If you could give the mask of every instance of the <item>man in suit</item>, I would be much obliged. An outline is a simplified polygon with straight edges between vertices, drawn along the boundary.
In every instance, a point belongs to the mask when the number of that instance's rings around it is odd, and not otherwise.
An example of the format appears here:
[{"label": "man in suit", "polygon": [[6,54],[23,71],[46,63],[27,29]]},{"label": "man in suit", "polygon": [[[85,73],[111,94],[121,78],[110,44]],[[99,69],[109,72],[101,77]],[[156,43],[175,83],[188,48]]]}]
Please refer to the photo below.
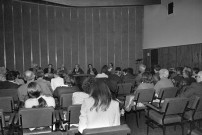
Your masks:
[{"label": "man in suit", "polygon": [[14,71],[9,71],[6,75],[6,79],[8,80],[4,81],[0,81],[0,89],[16,89],[20,86],[16,83],[15,83],[14,79],[15,81]]}]

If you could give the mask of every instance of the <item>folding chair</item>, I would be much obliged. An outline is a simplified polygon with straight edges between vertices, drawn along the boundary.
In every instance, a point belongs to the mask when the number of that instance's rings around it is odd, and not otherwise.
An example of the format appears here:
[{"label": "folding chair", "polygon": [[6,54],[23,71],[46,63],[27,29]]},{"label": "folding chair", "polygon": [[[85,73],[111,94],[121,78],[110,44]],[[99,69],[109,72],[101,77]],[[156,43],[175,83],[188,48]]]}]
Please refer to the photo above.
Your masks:
[{"label": "folding chair", "polygon": [[129,127],[127,127],[129,126],[125,124],[123,125],[118,126],[104,127],[100,128],[86,129],[83,131],[83,135],[130,135],[131,131]]},{"label": "folding chair", "polygon": [[158,97],[156,99],[160,101],[156,103],[158,104],[153,104],[155,105],[157,105],[155,106],[160,108],[161,106],[162,101],[166,98],[172,98],[176,97],[178,90],[178,88],[176,87],[167,87],[169,88],[164,88],[160,89],[160,91]]},{"label": "folding chair", "polygon": [[121,84],[117,84],[117,98],[121,97],[125,97],[125,96],[130,94],[132,90],[132,85],[133,87],[132,83],[119,83]]},{"label": "folding chair", "polygon": [[[19,110],[18,114],[16,114],[14,123],[17,125],[17,123],[18,123],[20,130],[20,132],[24,135],[36,134],[49,133],[53,131],[53,126],[55,123],[55,117],[54,108],[50,107],[46,107],[48,108],[23,108]],[[36,128],[33,130],[29,129],[31,128]],[[51,130],[50,128],[51,126]]]},{"label": "folding chair", "polygon": [[145,114],[146,119],[147,129],[147,135],[148,135],[149,131],[149,127],[154,128],[155,128],[159,127],[163,129],[163,135],[165,135],[166,130],[166,126],[177,125],[181,125],[182,131],[182,135],[184,134],[184,126],[183,117],[185,112],[188,105],[188,99],[186,98],[166,98],[160,109],[150,104],[146,104],[148,108],[147,112],[146,110],[146,116]]},{"label": "folding chair", "polygon": [[135,92],[135,97],[133,101],[134,101],[134,107],[133,105],[132,110],[136,115],[136,121],[137,127],[139,127],[138,120],[138,112],[140,117],[140,112],[146,109],[145,105],[143,104],[147,103],[151,103],[152,104],[154,98],[155,92],[155,90],[153,89],[140,89]]}]

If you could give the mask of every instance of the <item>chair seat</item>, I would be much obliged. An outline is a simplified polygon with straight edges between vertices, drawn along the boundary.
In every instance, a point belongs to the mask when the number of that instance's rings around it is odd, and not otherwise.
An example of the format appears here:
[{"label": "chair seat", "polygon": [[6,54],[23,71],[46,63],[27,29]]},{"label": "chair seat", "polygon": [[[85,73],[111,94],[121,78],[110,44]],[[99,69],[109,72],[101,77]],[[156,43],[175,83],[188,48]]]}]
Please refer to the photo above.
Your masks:
[{"label": "chair seat", "polygon": [[[155,111],[151,110],[150,109],[149,114],[150,119],[151,119],[161,125],[163,125],[162,118],[163,120],[163,115]],[[164,119],[164,124],[176,123],[181,122],[181,117],[178,115],[168,115],[170,116],[166,116]]]},{"label": "chair seat", "polygon": [[[188,120],[193,120],[192,117],[193,112],[191,111],[189,111],[184,114],[184,118]],[[194,116],[194,120],[197,120],[202,119],[202,111],[198,112],[196,112]]]},{"label": "chair seat", "polygon": [[50,127],[45,127],[43,128],[37,128],[31,131],[30,129],[23,129],[23,135],[30,135],[35,134],[48,133],[52,132]]},{"label": "chair seat", "polygon": [[8,122],[10,119],[10,114],[5,114],[5,116],[4,117],[6,122]]}]

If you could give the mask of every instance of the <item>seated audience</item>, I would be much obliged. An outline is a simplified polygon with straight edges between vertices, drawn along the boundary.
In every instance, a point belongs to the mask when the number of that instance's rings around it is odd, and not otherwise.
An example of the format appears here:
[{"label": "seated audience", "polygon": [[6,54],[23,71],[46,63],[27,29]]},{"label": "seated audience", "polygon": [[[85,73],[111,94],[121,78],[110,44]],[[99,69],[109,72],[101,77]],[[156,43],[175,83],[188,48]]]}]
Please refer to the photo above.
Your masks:
[{"label": "seated audience", "polygon": [[122,83],[121,72],[121,68],[120,67],[116,67],[115,72],[114,74],[110,74],[109,77],[109,79],[115,81],[118,85],[118,83]]},{"label": "seated audience", "polygon": [[160,80],[159,74],[154,74],[152,77],[152,81],[154,85]]},{"label": "seated audience", "polygon": [[38,82],[37,83],[41,88],[43,94],[46,95],[52,96],[53,90],[52,90],[50,82],[45,80],[44,78],[43,80],[44,74],[43,70],[38,70],[36,74],[37,76],[37,80],[34,82]]},{"label": "seated audience", "polygon": [[53,74],[54,72],[53,65],[52,64],[48,64],[48,67],[44,69],[44,74]]},{"label": "seated audience", "polygon": [[136,78],[135,79],[137,87],[141,82],[142,75],[146,70],[146,65],[142,64],[140,64],[139,67],[139,72]]},{"label": "seated audience", "polygon": [[198,71],[197,78],[197,83],[193,83],[189,86],[185,88],[187,89],[185,90],[178,96],[183,97],[191,98],[193,96],[200,96],[198,97],[202,98],[202,71],[200,71],[199,73]]},{"label": "seated audience", "polygon": [[73,68],[72,74],[84,74],[84,71],[81,69],[79,64],[76,64],[74,70]]},{"label": "seated audience", "polygon": [[195,79],[190,76],[192,76],[192,72],[189,70],[183,70],[183,75],[184,79],[187,83],[187,85],[192,85],[190,84],[197,81]]},{"label": "seated audience", "polygon": [[21,85],[25,83],[21,76],[20,75],[19,71],[15,71],[15,82],[19,85]]},{"label": "seated audience", "polygon": [[96,75],[95,79],[96,78],[108,78],[109,74],[107,65],[104,65],[101,70],[101,73]]},{"label": "seated audience", "polygon": [[158,74],[159,76],[159,72],[161,68],[160,65],[154,65],[154,74]]},{"label": "seated audience", "polygon": [[93,68],[92,64],[88,64],[88,67],[87,74],[95,75],[95,77],[98,73],[96,69],[94,68]]},{"label": "seated audience", "polygon": [[156,83],[154,87],[156,95],[157,97],[159,93],[162,88],[173,87],[174,87],[174,86],[171,80],[169,78],[168,80],[169,72],[167,69],[161,69],[159,72],[159,74],[160,80]]},{"label": "seated audience", "polygon": [[81,92],[74,92],[72,96],[72,104],[82,104],[84,100],[85,99],[89,97],[90,91],[91,86],[94,85],[95,81],[95,78],[93,77],[90,77],[86,78],[83,82],[82,86],[83,92],[79,91]]},{"label": "seated audience", "polygon": [[41,88],[36,82],[33,82],[29,83],[27,87],[28,97],[29,97],[25,102],[25,108],[29,108],[44,107],[55,107],[55,101],[53,97],[44,95],[41,94]]},{"label": "seated audience", "polygon": [[113,67],[113,63],[109,63],[108,71],[109,73],[113,73],[114,68]]},{"label": "seated audience", "polygon": [[83,130],[89,128],[95,128],[104,127],[115,126],[120,125],[120,113],[119,104],[117,101],[113,100],[109,89],[105,83],[104,82],[100,80],[96,80],[95,84],[91,89],[90,97],[85,99],[81,107],[81,113],[79,119],[79,125],[78,129],[80,133],[83,133]]},{"label": "seated audience", "polygon": [[24,75],[25,77],[25,81],[26,79],[27,83],[22,85],[18,88],[18,97],[20,101],[24,103],[24,101],[28,98],[27,91],[27,87],[29,83],[34,81],[35,77],[34,73],[32,71],[26,70],[28,71],[25,71]]},{"label": "seated audience", "polygon": [[[123,76],[123,82],[127,82],[126,83],[130,82],[134,84],[135,84],[136,78],[134,74],[133,73],[133,69],[131,68],[127,68],[126,75]],[[132,82],[130,81],[133,80]]]},{"label": "seated audience", "polygon": [[192,78],[197,79],[197,75],[199,71],[199,68],[195,67],[194,67],[192,71]]},{"label": "seated audience", "polygon": [[6,79],[8,80],[4,81],[0,81],[0,89],[16,89],[20,86],[15,82],[15,71],[9,71],[6,75]]},{"label": "seated audience", "polygon": [[[144,72],[142,75],[141,82],[138,86],[136,90],[149,89],[150,89],[154,88],[154,84],[152,82],[152,74],[148,72]],[[128,111],[130,111],[132,106],[134,105],[134,104],[133,100],[136,95],[137,97],[136,92],[135,90],[134,94],[126,96],[125,106],[125,110]]]},{"label": "seated audience", "polygon": [[70,75],[66,74],[64,76],[64,86],[71,87],[73,86],[75,82],[74,81],[74,80]]},{"label": "seated audience", "polygon": [[180,86],[180,82],[184,79],[182,74],[183,68],[181,67],[177,67],[176,70],[176,75],[172,78],[172,82],[173,82],[175,87],[179,87]]},{"label": "seated audience", "polygon": [[57,88],[57,87],[65,85],[64,84],[64,79],[60,76],[62,76],[62,72],[60,70],[56,70],[58,71],[55,71],[54,76],[55,77],[51,79],[51,87],[53,91]]}]

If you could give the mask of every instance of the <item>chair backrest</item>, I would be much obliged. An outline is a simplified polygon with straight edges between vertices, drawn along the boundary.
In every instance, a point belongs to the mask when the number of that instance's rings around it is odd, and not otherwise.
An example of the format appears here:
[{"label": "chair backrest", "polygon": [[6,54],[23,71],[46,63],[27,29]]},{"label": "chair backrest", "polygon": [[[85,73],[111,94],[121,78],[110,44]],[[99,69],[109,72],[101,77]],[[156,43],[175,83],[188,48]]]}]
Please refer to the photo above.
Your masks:
[{"label": "chair backrest", "polygon": [[14,111],[14,104],[13,97],[0,97],[0,109],[3,109],[4,112],[10,112],[10,113]]},{"label": "chair backrest", "polygon": [[165,115],[182,114],[184,113],[186,108],[188,105],[188,99],[186,98],[166,98],[163,104],[161,110],[162,108],[162,112],[165,112]]},{"label": "chair backrest", "polygon": [[166,98],[172,98],[176,97],[176,96],[178,89],[177,87],[169,87],[167,88],[162,88],[159,93],[158,98],[161,98],[159,99],[164,100]]},{"label": "chair backrest", "polygon": [[132,89],[133,84],[131,83],[119,83],[121,84],[117,84],[118,94],[125,95],[130,94],[130,93]]},{"label": "chair backrest", "polygon": [[135,85],[136,81],[135,79],[124,79],[124,83],[133,83],[131,84]]},{"label": "chair backrest", "polygon": [[155,92],[155,90],[153,89],[140,89],[136,91],[135,94],[135,99],[133,99],[137,102],[143,102],[141,103],[148,102],[152,102],[154,98]]},{"label": "chair backrest", "polygon": [[78,124],[79,123],[79,119],[81,107],[81,105],[70,105],[68,108],[68,110],[67,117],[69,121],[69,125],[72,124]]},{"label": "chair backrest", "polygon": [[63,108],[68,108],[71,104],[72,106],[72,93],[67,93],[69,94],[62,94],[60,97],[60,107]]},{"label": "chair backrest", "polygon": [[0,130],[3,130],[3,127],[5,127],[5,122],[4,113],[3,109],[0,109]]},{"label": "chair backrest", "polygon": [[74,87],[57,87],[53,94],[55,96],[53,97],[61,98],[59,97],[63,94],[73,93],[80,90],[79,89],[77,86],[72,86]]},{"label": "chair backrest", "polygon": [[84,135],[129,135],[131,132],[130,128],[125,124],[124,125],[116,126],[108,127],[98,128],[88,129],[84,129],[83,134]]},{"label": "chair backrest", "polygon": [[15,101],[18,101],[18,89],[0,89],[0,97],[13,97],[14,102]]},{"label": "chair backrest", "polygon": [[46,107],[48,108],[24,108],[20,109],[18,115],[19,113],[19,120],[20,120],[19,122],[22,128],[34,128],[41,127],[52,126],[53,122],[54,112],[54,108],[50,107]]}]

